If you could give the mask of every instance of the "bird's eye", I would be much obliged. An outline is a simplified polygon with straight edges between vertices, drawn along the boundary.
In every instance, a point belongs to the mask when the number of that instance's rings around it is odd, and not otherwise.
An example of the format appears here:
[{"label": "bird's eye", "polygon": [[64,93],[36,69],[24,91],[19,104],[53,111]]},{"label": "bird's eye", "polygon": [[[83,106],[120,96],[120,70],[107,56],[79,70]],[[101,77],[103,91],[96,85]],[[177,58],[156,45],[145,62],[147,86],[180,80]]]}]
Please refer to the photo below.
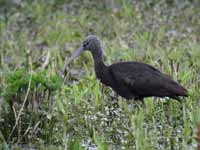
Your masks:
[{"label": "bird's eye", "polygon": [[90,42],[87,41],[83,42],[83,47],[86,47],[89,43]]}]

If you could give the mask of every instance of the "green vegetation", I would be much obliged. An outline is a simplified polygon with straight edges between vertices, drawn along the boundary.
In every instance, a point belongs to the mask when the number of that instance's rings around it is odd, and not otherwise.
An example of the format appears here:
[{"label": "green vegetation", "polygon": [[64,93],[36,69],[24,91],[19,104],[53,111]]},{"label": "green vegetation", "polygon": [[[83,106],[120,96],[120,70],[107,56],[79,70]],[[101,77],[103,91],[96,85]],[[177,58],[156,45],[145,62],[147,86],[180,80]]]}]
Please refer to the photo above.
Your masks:
[{"label": "green vegetation", "polygon": [[[61,0],[10,1],[0,1],[0,147],[7,149],[12,146],[14,148],[26,147],[38,149],[72,149],[77,150],[89,148],[101,150],[112,149],[132,149],[141,150],[146,149],[150,150],[161,149],[196,149],[198,142],[196,141],[197,129],[200,124],[200,22],[199,14],[200,6],[199,0],[159,0],[155,1],[151,0],[142,2],[127,0],[99,0],[93,1],[87,0],[81,1]],[[59,73],[64,64],[64,60],[78,47],[86,36],[91,33],[97,35],[103,40],[105,49],[105,63],[110,64],[115,62],[132,60],[148,63],[169,75],[189,89],[189,96],[180,103],[171,99],[148,98],[145,100],[146,108],[139,103],[117,97],[113,91],[96,80],[93,67],[93,61],[90,53],[84,53],[69,66],[66,77],[62,78]]]}]

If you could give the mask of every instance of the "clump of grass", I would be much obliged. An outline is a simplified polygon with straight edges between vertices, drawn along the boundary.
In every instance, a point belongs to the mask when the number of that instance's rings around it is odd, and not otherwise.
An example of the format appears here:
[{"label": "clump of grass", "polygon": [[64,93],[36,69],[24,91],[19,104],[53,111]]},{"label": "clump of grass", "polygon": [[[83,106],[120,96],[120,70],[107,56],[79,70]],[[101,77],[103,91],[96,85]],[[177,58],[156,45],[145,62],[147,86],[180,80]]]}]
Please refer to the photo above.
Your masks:
[{"label": "clump of grass", "polygon": [[[17,139],[13,138],[13,142],[17,142],[14,140],[21,141],[26,141],[28,137],[27,136],[28,133],[33,132],[32,134],[36,134],[33,131],[35,130],[34,127],[42,126],[47,121],[49,121],[49,114],[51,115],[53,108],[53,93],[60,89],[61,85],[61,78],[56,75],[50,75],[45,71],[40,71],[36,73],[31,73],[26,71],[25,68],[21,68],[7,75],[6,79],[6,83],[7,87],[4,90],[2,95],[5,100],[2,105],[1,112],[1,131],[4,136],[6,140],[12,139],[12,137],[16,137]],[[38,119],[44,115],[44,120],[40,120]],[[17,129],[14,128],[15,124],[17,124]],[[19,114],[21,116],[18,118]],[[22,109],[22,112],[19,111]]]}]

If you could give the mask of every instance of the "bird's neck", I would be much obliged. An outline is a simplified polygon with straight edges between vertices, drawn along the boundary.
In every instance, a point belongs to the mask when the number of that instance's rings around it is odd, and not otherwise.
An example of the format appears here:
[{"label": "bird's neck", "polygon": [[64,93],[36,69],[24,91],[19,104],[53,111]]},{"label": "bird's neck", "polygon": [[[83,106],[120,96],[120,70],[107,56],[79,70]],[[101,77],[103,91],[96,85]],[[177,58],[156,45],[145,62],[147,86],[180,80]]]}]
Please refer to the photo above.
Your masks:
[{"label": "bird's neck", "polygon": [[94,61],[95,64],[103,63],[103,57],[101,53],[97,52],[93,52],[92,54]]},{"label": "bird's neck", "polygon": [[97,75],[98,78],[98,75],[102,74],[102,73],[106,72],[107,67],[106,66],[103,61],[103,57],[102,54],[96,53],[92,53],[93,59],[94,61],[95,71]]}]

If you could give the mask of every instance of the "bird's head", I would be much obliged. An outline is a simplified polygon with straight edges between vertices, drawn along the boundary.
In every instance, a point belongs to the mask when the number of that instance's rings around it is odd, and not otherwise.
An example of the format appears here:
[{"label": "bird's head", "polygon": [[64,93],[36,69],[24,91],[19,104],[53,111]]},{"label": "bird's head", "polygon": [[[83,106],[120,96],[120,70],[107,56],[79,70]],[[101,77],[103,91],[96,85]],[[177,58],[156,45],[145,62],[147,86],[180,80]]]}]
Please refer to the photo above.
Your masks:
[{"label": "bird's head", "polygon": [[97,36],[93,35],[89,35],[83,42],[81,46],[75,51],[73,53],[70,58],[69,58],[65,64],[66,67],[72,60],[73,60],[80,55],[81,52],[84,51],[88,50],[89,51],[94,55],[100,57],[102,57],[103,52],[101,42],[99,38]]},{"label": "bird's head", "polygon": [[98,51],[102,51],[101,41],[100,40],[97,36],[93,35],[90,35],[83,41],[82,46],[83,50],[88,50],[92,52],[93,53]]}]

